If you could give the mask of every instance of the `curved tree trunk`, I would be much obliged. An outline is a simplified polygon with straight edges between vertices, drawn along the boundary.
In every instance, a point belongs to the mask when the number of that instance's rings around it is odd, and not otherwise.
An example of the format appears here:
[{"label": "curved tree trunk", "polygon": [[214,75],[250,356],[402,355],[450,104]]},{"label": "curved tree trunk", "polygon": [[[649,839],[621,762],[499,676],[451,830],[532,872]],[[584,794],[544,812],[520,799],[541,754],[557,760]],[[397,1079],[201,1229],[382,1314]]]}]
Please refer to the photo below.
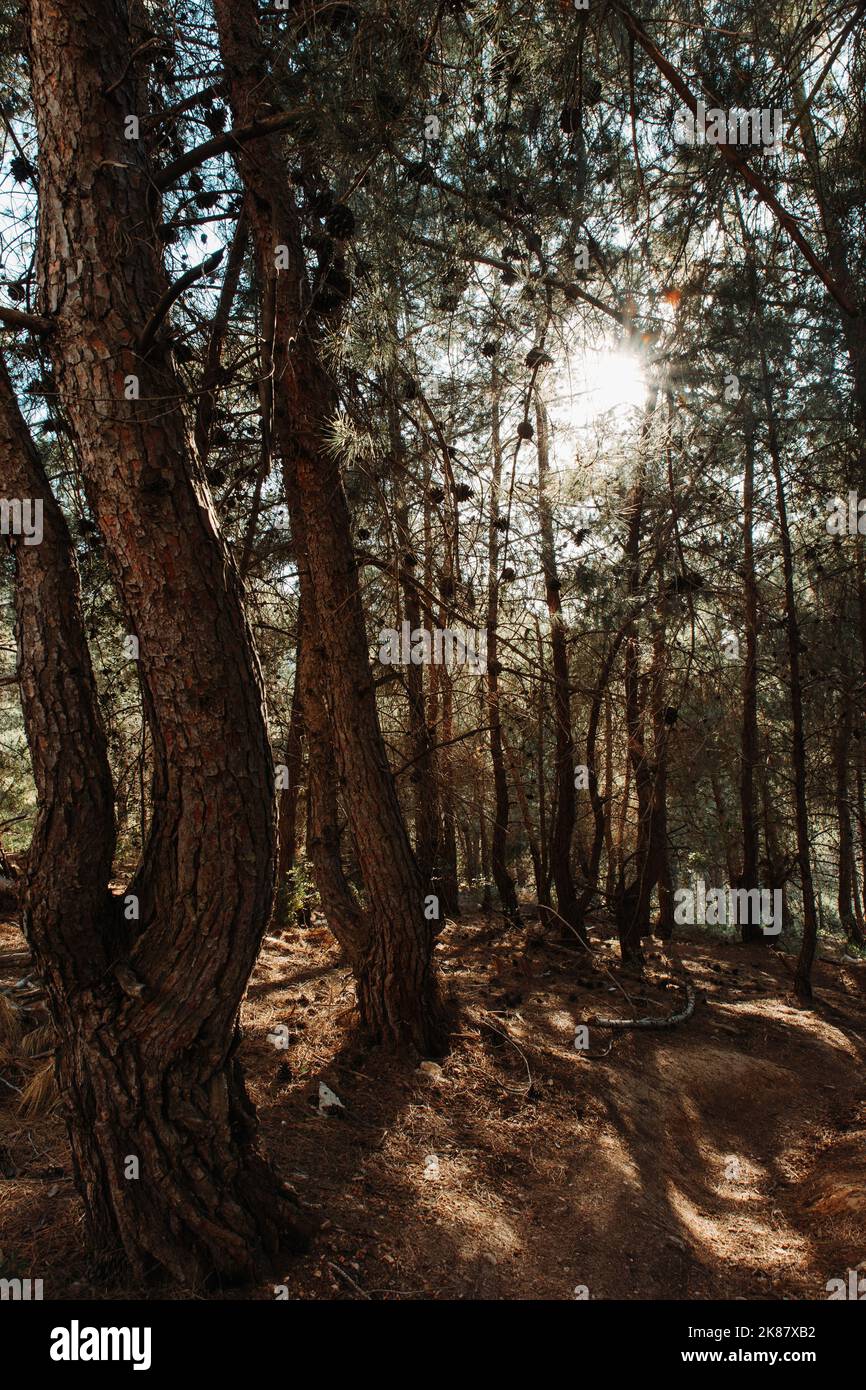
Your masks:
[{"label": "curved tree trunk", "polygon": [[[39,310],[53,322],[49,343],[60,399],[77,441],[85,487],[140,654],[139,670],[154,759],[154,812],[144,858],[125,902],[139,914],[128,923],[119,903],[109,935],[94,911],[77,915],[72,950],[59,930],[49,882],[69,890],[59,849],[47,844],[41,892],[31,894],[31,928],[36,961],[44,973],[59,1039],[58,1076],[67,1114],[75,1171],[95,1243],[127,1258],[139,1276],[162,1267],[180,1280],[244,1276],[261,1269],[296,1232],[287,1192],[257,1150],[255,1118],[237,1061],[239,1007],[271,909],[274,858],[274,788],[260,674],[241,603],[237,574],[221,541],[179,404],[183,394],[166,340],[158,335],[144,356],[136,346],[166,288],[157,232],[160,216],[143,142],[124,139],[125,116],[135,109],[126,10],[114,0],[74,0],[65,6],[34,0],[29,9],[32,86],[39,141]],[[89,844],[106,886],[111,845],[104,835]],[[58,810],[56,787],[43,780],[42,809],[48,825]],[[126,392],[130,376],[137,378],[138,396]]]},{"label": "curved tree trunk", "polygon": [[[268,137],[243,146],[235,155],[244,188],[272,355],[274,436],[282,458],[287,502],[297,546],[309,577],[304,602],[322,650],[334,747],[358,860],[369,901],[370,942],[356,986],[362,1023],[374,1038],[397,1046],[412,1045],[425,1053],[442,1049],[443,1028],[432,959],[433,923],[424,917],[425,886],[409,842],[379,724],[349,514],[338,461],[327,445],[325,429],[337,400],[320,360],[314,335],[315,304],[310,301],[298,215],[278,137]],[[255,0],[215,0],[215,13],[233,117],[240,124],[250,121],[269,96],[268,58],[261,37]]]}]

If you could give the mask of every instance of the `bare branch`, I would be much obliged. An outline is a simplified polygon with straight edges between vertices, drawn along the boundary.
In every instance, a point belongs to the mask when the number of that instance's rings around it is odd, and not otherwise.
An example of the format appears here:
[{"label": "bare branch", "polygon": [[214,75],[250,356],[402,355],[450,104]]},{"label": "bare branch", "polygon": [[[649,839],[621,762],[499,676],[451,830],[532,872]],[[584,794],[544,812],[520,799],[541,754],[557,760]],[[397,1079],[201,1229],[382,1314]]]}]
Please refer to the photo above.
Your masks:
[{"label": "bare branch", "polygon": [[213,157],[255,139],[262,138],[285,129],[305,113],[298,109],[279,113],[253,122],[246,126],[235,127],[218,135],[194,148],[170,164],[155,176],[154,184],[162,192],[173,184],[183,175]]},{"label": "bare branch", "polygon": [[144,356],[152,345],[159,327],[165,319],[173,304],[187,288],[204,275],[210,273],[219,265],[224,253],[223,247],[202,262],[186,271],[162,296],[141,335],[136,346],[139,353]]},{"label": "bare branch", "polygon": [[50,331],[52,327],[52,320],[5,306],[0,304],[0,324],[13,328],[25,328],[34,333],[44,334]]}]

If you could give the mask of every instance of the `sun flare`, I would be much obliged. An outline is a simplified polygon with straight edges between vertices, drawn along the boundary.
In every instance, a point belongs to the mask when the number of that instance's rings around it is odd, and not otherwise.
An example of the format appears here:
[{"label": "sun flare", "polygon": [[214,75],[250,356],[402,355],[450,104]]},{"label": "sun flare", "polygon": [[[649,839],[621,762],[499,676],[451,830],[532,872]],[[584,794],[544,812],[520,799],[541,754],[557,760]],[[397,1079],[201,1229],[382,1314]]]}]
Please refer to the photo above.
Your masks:
[{"label": "sun flare", "polygon": [[602,421],[626,424],[645,403],[648,386],[643,364],[639,357],[625,348],[620,347],[612,350],[586,354],[579,365],[575,382],[574,411],[574,423],[579,427],[590,427]]}]

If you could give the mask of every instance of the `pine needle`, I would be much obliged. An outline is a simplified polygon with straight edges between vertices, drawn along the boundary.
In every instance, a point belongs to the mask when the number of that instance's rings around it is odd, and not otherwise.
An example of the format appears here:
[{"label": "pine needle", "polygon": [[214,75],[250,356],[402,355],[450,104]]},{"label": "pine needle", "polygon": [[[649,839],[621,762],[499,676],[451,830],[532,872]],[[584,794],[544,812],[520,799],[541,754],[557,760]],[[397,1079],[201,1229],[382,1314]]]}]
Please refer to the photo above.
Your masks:
[{"label": "pine needle", "polygon": [[0,994],[0,1042],[17,1044],[22,1034],[22,1028],[19,1010],[5,995]]},{"label": "pine needle", "polygon": [[56,1044],[56,1036],[54,1028],[50,1022],[46,1022],[25,1034],[21,1040],[21,1050],[26,1056],[33,1057],[53,1050]]},{"label": "pine needle", "polygon": [[54,1064],[52,1060],[33,1076],[23,1090],[18,1106],[18,1112],[22,1117],[32,1119],[44,1117],[51,1113],[59,1100],[54,1072]]}]

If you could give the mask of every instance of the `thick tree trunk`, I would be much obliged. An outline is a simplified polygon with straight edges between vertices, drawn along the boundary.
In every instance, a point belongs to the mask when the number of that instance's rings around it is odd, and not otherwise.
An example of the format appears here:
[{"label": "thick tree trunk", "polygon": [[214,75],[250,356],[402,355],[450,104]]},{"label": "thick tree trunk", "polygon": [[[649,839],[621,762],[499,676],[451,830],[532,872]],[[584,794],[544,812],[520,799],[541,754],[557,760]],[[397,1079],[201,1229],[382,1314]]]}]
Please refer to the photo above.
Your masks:
[{"label": "thick tree trunk", "polygon": [[[373,1037],[398,1046],[410,1044],[425,1052],[441,1049],[444,1039],[432,959],[433,923],[425,917],[425,886],[408,839],[380,729],[348,509],[337,459],[328,447],[325,429],[335,407],[333,388],[321,364],[314,336],[317,306],[310,302],[298,216],[278,136],[245,144],[235,155],[247,197],[246,204],[266,313],[273,368],[274,435],[282,457],[288,507],[297,546],[304,554],[310,582],[304,599],[322,649],[334,745],[355,847],[369,901],[370,947],[356,985],[362,1021]],[[261,38],[255,0],[216,0],[215,13],[233,117],[238,124],[249,122],[270,94],[267,54]]]},{"label": "thick tree trunk", "polygon": [[29,938],[35,936],[43,970],[54,991],[62,992],[67,978],[80,971],[89,987],[107,971],[110,955],[107,930],[112,914],[108,886],[115,844],[114,795],[106,742],[81,608],[79,581],[71,538],[20,410],[5,364],[0,358],[0,491],[6,498],[30,499],[42,505],[42,541],[32,546],[10,536],[8,542],[15,559],[15,603],[19,685],[38,801],[38,814],[28,858],[24,889],[24,928]]},{"label": "thick tree trunk", "polygon": [[[61,401],[77,441],[87,494],[140,652],[139,671],[154,751],[154,813],[143,863],[128,891],[140,915],[106,935],[90,911],[77,917],[75,950],[62,941],[50,901],[34,894],[31,926],[36,961],[44,972],[59,1040],[58,1075],[67,1113],[76,1176],[96,1243],[126,1257],[140,1275],[162,1266],[180,1280],[248,1275],[268,1264],[292,1230],[293,1204],[255,1147],[255,1121],[236,1059],[239,1005],[271,910],[274,852],[274,782],[259,672],[233,566],[221,542],[179,404],[183,394],[166,342],[158,336],[145,357],[136,346],[166,288],[157,235],[160,218],[144,143],[124,139],[125,116],[135,110],[126,11],[112,0],[74,0],[61,8],[48,0],[34,0],[29,9],[32,86],[39,142],[39,310],[53,322],[49,346]],[[52,863],[50,848],[44,870],[67,893],[63,861]],[[58,813],[56,790],[42,792],[46,817]],[[104,864],[111,852],[104,836],[90,847]],[[139,395],[125,388],[136,377]]]}]

